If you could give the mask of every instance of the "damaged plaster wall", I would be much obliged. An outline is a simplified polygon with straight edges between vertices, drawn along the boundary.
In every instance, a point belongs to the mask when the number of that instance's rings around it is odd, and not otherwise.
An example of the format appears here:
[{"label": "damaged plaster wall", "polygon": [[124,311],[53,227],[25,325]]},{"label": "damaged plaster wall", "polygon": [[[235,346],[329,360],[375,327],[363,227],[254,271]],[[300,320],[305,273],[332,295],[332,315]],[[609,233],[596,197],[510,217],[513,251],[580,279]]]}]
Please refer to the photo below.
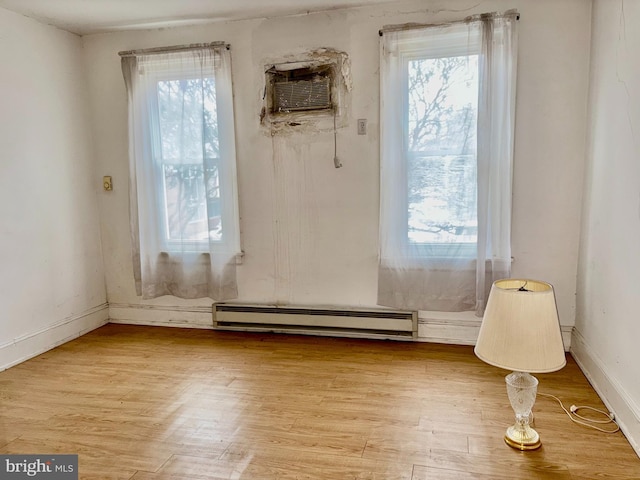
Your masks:
[{"label": "damaged plaster wall", "polygon": [[[224,40],[231,45],[234,88],[243,263],[238,268],[239,302],[355,306],[375,306],[377,289],[379,190],[379,33],[383,25],[456,21],[470,14],[516,8],[521,12],[514,190],[514,275],[540,278],[555,284],[561,321],[570,328],[574,321],[575,291],[581,186],[574,181],[582,176],[586,113],[590,4],[581,0],[408,0],[373,6],[329,11],[313,14],[144,31],[130,31],[82,37],[91,97],[98,172],[114,176],[115,191],[101,198],[102,230],[111,318],[116,320],[211,325],[211,302],[207,299],[187,301],[169,297],[144,302],[135,295],[130,257],[127,188],[127,122],[126,95],[117,53],[121,50]],[[309,130],[297,127],[283,135],[272,135],[260,121],[265,81],[265,65],[300,60],[299,55],[322,49],[346,53],[351,90],[337,119],[335,135],[331,116]],[[455,342],[455,334],[447,322],[463,324],[459,318],[442,320],[438,338]],[[369,121],[366,135],[357,135],[357,118]],[[343,168],[335,168],[333,159],[336,149]],[[479,320],[473,317],[467,321],[473,331]]]},{"label": "damaged plaster wall", "polygon": [[[348,54],[334,49],[324,48],[296,54],[288,54],[282,58],[266,60],[265,71],[301,68],[311,68],[330,65],[332,82],[331,90],[332,106],[330,110],[272,113],[268,93],[264,95],[260,119],[263,133],[271,137],[272,149],[274,208],[274,291],[272,303],[284,305],[296,304],[297,300],[292,293],[303,287],[309,295],[313,290],[313,278],[305,272],[321,271],[316,255],[318,232],[332,228],[328,221],[323,227],[320,221],[323,208],[319,206],[322,194],[330,189],[317,184],[317,180],[329,161],[337,168],[342,166],[338,154],[338,131],[349,127],[351,79]],[[327,136],[333,134],[334,148],[313,153],[308,139],[318,135]],[[265,92],[268,88],[269,77],[265,73]]]}]

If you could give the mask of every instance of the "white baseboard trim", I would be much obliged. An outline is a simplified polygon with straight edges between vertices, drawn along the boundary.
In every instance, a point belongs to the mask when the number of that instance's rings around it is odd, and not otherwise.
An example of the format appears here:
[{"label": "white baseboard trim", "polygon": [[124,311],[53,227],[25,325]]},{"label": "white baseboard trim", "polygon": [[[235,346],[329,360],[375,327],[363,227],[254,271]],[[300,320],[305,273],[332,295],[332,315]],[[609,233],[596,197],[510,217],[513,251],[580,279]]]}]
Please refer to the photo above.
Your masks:
[{"label": "white baseboard trim", "polygon": [[[109,303],[109,315],[111,323],[153,326],[159,326],[206,329],[213,329],[212,306],[176,306],[118,303]],[[464,345],[475,345],[480,327],[481,319],[477,317],[471,312],[452,313],[434,312],[421,312],[418,321],[418,336],[416,341],[425,342]],[[568,352],[571,344],[571,336],[572,326],[561,326],[565,348]]]},{"label": "white baseboard trim", "polygon": [[[466,315],[469,312],[463,312],[457,319],[455,314],[450,314],[430,315],[427,317],[419,317],[418,324],[418,341],[462,345],[475,345],[476,343],[481,323],[481,319],[472,314]],[[571,333],[574,326],[561,326],[561,332],[566,352],[570,350],[572,338]]]},{"label": "white baseboard trim", "polygon": [[111,323],[136,325],[159,326],[189,328],[213,329],[212,306],[190,306],[186,307],[155,305],[114,303],[109,303],[109,317]]},{"label": "white baseboard trim", "polygon": [[440,318],[419,318],[418,323],[418,341],[436,343],[464,345],[475,345],[480,327],[481,319],[473,320],[448,318],[444,319]]},{"label": "white baseboard trim", "polygon": [[45,327],[37,331],[26,334],[0,345],[0,371],[4,370],[43,353],[89,332],[108,323],[108,303],[103,303],[78,314],[72,315]]},{"label": "white baseboard trim", "polygon": [[640,458],[640,406],[628,394],[622,385],[613,376],[608,373],[606,366],[585,340],[579,331],[574,329],[571,353],[574,358],[589,381],[609,410],[614,413],[617,423],[631,445]]}]

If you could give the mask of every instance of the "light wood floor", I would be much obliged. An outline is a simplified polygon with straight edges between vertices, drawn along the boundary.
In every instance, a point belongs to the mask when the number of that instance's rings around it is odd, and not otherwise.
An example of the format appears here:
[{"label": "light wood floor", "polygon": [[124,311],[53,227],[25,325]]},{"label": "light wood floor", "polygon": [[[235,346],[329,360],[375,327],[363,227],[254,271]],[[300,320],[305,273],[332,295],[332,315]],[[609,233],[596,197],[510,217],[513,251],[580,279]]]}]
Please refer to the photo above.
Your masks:
[{"label": "light wood floor", "polygon": [[[504,372],[476,360],[471,348],[420,343],[372,341],[261,334],[242,334],[195,330],[109,325],[0,374],[0,453],[79,453],[80,479],[249,479],[406,480],[605,479],[640,479],[640,461],[622,434],[606,435],[573,424],[553,401],[539,396],[535,409],[536,427],[544,443],[539,451],[522,453],[505,446],[502,437],[513,416],[504,390]],[[568,404],[603,406],[573,360],[569,357],[567,367],[555,374],[539,375],[541,391],[561,396]]]}]

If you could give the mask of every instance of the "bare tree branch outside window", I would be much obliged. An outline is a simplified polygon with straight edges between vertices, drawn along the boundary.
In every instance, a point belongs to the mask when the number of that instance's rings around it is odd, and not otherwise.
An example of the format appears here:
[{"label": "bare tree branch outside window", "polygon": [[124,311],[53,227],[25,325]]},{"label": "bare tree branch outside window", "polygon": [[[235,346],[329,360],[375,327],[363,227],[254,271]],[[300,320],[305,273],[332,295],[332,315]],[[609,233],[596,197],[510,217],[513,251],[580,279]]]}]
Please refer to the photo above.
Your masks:
[{"label": "bare tree branch outside window", "polygon": [[477,237],[476,141],[478,84],[477,77],[477,56],[461,56],[412,60],[408,62],[408,94],[406,139],[408,167],[408,232],[409,240],[416,243],[474,243]]}]

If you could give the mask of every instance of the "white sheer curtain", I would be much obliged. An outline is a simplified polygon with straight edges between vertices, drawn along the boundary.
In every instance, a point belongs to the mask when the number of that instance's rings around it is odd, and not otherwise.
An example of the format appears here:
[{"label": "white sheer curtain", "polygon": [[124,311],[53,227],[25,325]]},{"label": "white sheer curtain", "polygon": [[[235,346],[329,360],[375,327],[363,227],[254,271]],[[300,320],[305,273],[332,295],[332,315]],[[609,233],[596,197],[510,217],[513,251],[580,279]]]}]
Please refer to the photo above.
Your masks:
[{"label": "white sheer curtain", "polygon": [[381,34],[381,100],[380,249],[377,304],[413,310],[456,311],[474,310],[481,315],[493,280],[510,276],[511,185],[514,133],[517,44],[517,13],[509,12],[505,14],[484,14],[451,24],[402,29],[387,28]]},{"label": "white sheer curtain", "polygon": [[129,111],[130,215],[134,270],[137,293],[147,299],[169,294],[186,299],[208,297],[219,301],[237,297],[235,257],[240,251],[236,178],[235,143],[230,54],[222,43],[172,49],[122,52],[122,69],[128,93]]}]

